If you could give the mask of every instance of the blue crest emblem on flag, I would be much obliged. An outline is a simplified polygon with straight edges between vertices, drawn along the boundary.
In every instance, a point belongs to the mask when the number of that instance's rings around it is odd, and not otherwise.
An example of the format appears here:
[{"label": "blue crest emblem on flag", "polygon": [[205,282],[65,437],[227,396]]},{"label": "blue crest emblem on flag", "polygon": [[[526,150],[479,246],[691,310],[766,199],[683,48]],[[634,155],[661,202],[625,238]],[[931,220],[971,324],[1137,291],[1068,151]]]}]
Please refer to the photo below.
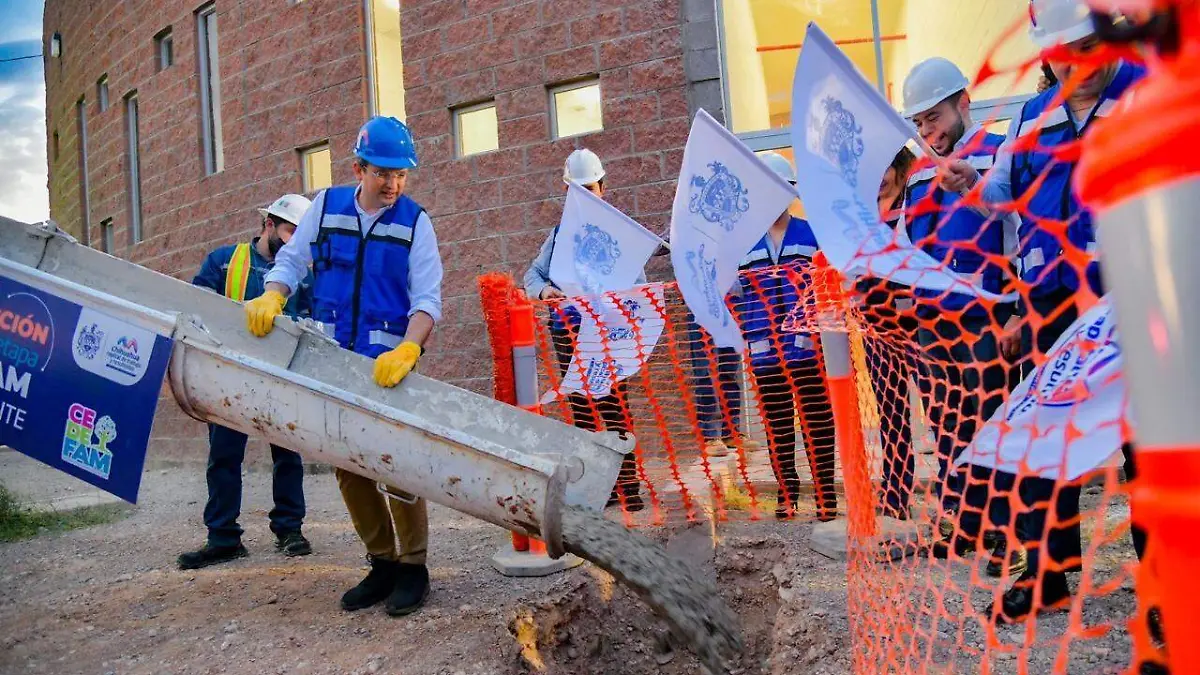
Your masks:
[{"label": "blue crest emblem on flag", "polygon": [[720,162],[714,162],[707,165],[713,174],[706,178],[695,174],[691,180],[691,196],[688,209],[691,213],[700,214],[706,221],[719,224],[727,232],[732,230],[743,214],[749,210],[748,189],[744,187],[742,180]]},{"label": "blue crest emblem on flag", "polygon": [[76,343],[76,349],[80,356],[89,360],[93,360],[100,351],[102,342],[105,334],[96,323],[92,323],[90,326],[86,326],[79,332]]},{"label": "blue crest emblem on flag", "polygon": [[856,121],[854,114],[845,108],[842,101],[827,96],[820,104],[825,117],[819,120],[814,116],[810,121],[810,128],[817,134],[820,153],[839,169],[844,180],[852,187],[857,187],[859,161],[864,151],[864,143],[862,137],[862,127]]},{"label": "blue crest emblem on flag", "polygon": [[581,284],[587,292],[599,292],[603,290],[596,275],[608,276],[612,274],[622,254],[619,244],[612,236],[597,226],[589,223],[583,225],[582,232],[574,235],[575,250],[574,255],[574,262]]},{"label": "blue crest emblem on flag", "polygon": [[686,259],[691,272],[691,280],[692,284],[701,288],[705,297],[706,308],[712,317],[721,317],[723,327],[728,325],[730,317],[729,313],[720,311],[724,304],[724,293],[718,289],[716,262],[715,256],[711,257],[705,256],[705,245],[701,244],[697,251],[687,251]]}]

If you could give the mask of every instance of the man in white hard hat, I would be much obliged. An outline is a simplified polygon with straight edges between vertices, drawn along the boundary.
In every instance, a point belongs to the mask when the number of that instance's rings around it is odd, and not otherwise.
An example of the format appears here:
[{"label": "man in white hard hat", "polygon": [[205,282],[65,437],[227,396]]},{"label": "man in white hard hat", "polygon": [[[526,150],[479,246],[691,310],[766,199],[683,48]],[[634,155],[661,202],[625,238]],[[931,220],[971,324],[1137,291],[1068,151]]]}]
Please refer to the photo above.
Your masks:
[{"label": "man in white hard hat", "polygon": [[[616,383],[609,396],[591,401],[583,394],[568,395],[575,426],[594,431],[599,430],[602,423],[605,430],[628,433],[626,388],[624,383]],[[584,148],[573,151],[565,160],[563,173],[564,191],[573,181],[603,199],[605,194],[605,170],[598,156],[590,150]],[[550,268],[558,226],[556,225],[543,244],[524,276],[524,289],[530,298],[549,300],[566,297],[550,278]],[[574,339],[580,325],[580,316],[573,305],[552,309],[550,330],[560,371],[565,372],[571,362]],[[621,503],[627,511],[641,511],[644,507],[636,474],[636,461],[633,452],[625,456],[609,505]],[[647,282],[644,272],[639,273],[636,283],[643,284]],[[599,423],[593,411],[599,411]]]},{"label": "man in white hard hat", "polygon": [[[1071,186],[1074,159],[1051,150],[1078,141],[1096,118],[1107,116],[1123,93],[1144,76],[1145,68],[1126,62],[1102,65],[1064,95],[1062,88],[1081,65],[1073,61],[1095,50],[1100,44],[1086,0],[1031,0],[1031,38],[1043,50],[1066,45],[1066,60],[1059,54],[1047,59],[1057,82],[1024,104],[1020,114],[1011,122],[1006,140],[983,184],[984,201],[1004,204],[1022,198],[1019,259],[1021,278],[1030,289],[1022,295],[1017,314],[1006,325],[1000,348],[1012,358],[1023,358],[1021,366],[1026,374],[1034,368],[1034,350],[1047,354],[1057,339],[1079,317],[1074,297],[1083,282],[1102,293],[1094,262],[1085,272],[1069,264],[1065,247],[1093,253],[1096,239],[1090,213],[1079,201]],[[987,614],[1000,624],[1021,620],[1039,609],[1065,606],[1071,596],[1065,572],[1080,569],[1079,483],[1057,485],[1047,478],[1022,478],[1019,491],[1024,511],[1017,516],[1017,534],[1030,548],[1027,570],[1005,594],[999,607],[988,607]],[[946,190],[967,190],[981,180],[980,172],[960,159],[949,163],[942,176]],[[1126,471],[1133,474],[1132,454],[1126,446]],[[1051,525],[1046,504],[1053,504],[1056,517]],[[1140,550],[1145,541],[1135,532],[1135,547]],[[1059,235],[1063,222],[1067,223],[1065,240]],[[1039,572],[1047,558],[1055,564]],[[1017,138],[1023,139],[1020,149],[1013,146]],[[1023,137],[1036,134],[1033,144]]]},{"label": "man in white hard hat", "polygon": [[[219,248],[208,254],[192,284],[210,289],[238,302],[251,300],[264,294],[264,277],[274,265],[276,254],[292,236],[298,223],[311,204],[302,195],[288,194],[279,198],[264,209],[257,209],[262,219],[259,235],[250,241]],[[242,491],[242,468],[248,438],[246,434],[210,423],[207,473],[208,498],[203,515],[208,532],[207,543],[201,549],[179,555],[178,564],[181,569],[194,569],[225,562],[249,555],[241,541],[242,529],[238,523]],[[288,556],[308,555],[312,547],[301,531],[305,510],[302,459],[296,452],[271,444],[274,508],[269,512],[270,528],[276,537],[276,548]],[[308,317],[312,309],[312,278],[310,273],[283,310],[292,317]]]},{"label": "man in white hard hat", "polygon": [[[924,398],[930,402],[929,413],[937,441],[939,479],[934,485],[942,501],[941,540],[934,543],[932,553],[939,558],[971,552],[984,530],[997,539],[988,573],[1000,577],[1006,559],[1014,577],[1025,570],[1024,550],[1015,546],[1010,561],[1004,534],[1012,521],[1007,498],[1014,486],[1014,475],[972,466],[970,481],[959,471],[950,471],[953,461],[972,441],[976,431],[999,407],[1007,394],[1008,368],[999,353],[996,330],[1012,316],[1012,305],[984,306],[972,295],[916,287],[917,338],[921,348],[919,384]],[[936,182],[937,167],[926,157],[908,179],[905,196],[907,234],[913,243],[947,268],[992,294],[1004,293],[1010,281],[1010,270],[1001,261],[1016,248],[1016,217],[965,207],[962,195],[947,190]],[[950,60],[935,56],[914,65],[903,84],[904,111],[928,146],[941,158],[952,157],[983,173],[990,169],[1003,136],[989,133],[972,120],[967,76]],[[987,514],[987,527],[980,521]]]}]

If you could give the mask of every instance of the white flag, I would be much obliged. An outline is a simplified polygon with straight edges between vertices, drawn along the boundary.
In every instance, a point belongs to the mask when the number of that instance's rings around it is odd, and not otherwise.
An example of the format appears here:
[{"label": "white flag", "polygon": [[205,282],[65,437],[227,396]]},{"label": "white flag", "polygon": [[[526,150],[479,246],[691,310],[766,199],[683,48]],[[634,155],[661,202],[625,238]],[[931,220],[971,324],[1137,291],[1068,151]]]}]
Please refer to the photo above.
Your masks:
[{"label": "white flag", "polygon": [[793,87],[792,138],[800,195],[820,247],[833,266],[850,277],[869,272],[870,276],[935,290],[946,290],[994,299],[1013,299],[979,289],[906,240],[900,240],[881,219],[878,209],[878,188],[884,174],[897,152],[908,140],[917,138],[915,128],[901,117],[814,22],[809,24],[797,67]]},{"label": "white flag", "polygon": [[725,302],[725,296],[737,278],[739,263],[796,197],[795,189],[763,163],[731,133],[701,109],[695,116],[686,145],[672,213],[670,235],[672,263],[682,296],[699,324],[709,332],[717,346],[743,350],[744,344],[741,333]]},{"label": "white flag", "polygon": [[582,392],[593,398],[608,396],[614,384],[636,374],[643,363],[648,362],[666,323],[663,311],[663,287],[659,284],[639,286],[627,291],[607,293],[599,298],[598,306],[588,299],[582,298],[574,302],[581,317],[576,348],[560,386],[545,393],[540,402],[546,404],[566,395]]},{"label": "white flag", "polygon": [[650,257],[662,242],[658,237],[591,192],[575,183],[570,183],[562,217],[555,239],[550,266],[550,278],[567,296],[598,295],[605,292],[626,290],[633,287]]},{"label": "white flag", "polygon": [[956,461],[957,465],[970,464],[1017,473],[1020,468],[1046,478],[1072,480],[1104,464],[1122,446],[1122,415],[1126,412],[1126,389],[1116,323],[1109,301],[1106,297],[1071,325],[1049,351],[1046,360],[1018,385],[1006,402],[976,435],[973,442]]}]

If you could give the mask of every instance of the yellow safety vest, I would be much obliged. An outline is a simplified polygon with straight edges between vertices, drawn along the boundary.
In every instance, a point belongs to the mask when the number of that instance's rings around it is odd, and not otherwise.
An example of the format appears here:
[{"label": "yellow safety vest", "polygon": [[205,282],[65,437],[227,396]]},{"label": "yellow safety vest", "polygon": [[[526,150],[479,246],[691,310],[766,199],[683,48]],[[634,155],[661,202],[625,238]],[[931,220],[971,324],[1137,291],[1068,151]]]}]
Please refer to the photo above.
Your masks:
[{"label": "yellow safety vest", "polygon": [[251,265],[251,251],[249,243],[242,243],[237,245],[228,266],[226,274],[224,296],[239,302],[244,301],[247,283]]}]

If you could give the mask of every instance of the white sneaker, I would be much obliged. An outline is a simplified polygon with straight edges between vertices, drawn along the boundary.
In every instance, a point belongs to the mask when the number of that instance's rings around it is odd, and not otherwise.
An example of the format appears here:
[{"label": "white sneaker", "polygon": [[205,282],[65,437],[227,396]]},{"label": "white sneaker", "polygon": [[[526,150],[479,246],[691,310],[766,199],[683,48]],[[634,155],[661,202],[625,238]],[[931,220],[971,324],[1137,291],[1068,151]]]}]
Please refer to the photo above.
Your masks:
[{"label": "white sneaker", "polygon": [[704,448],[705,454],[709,457],[724,457],[730,454],[730,449],[721,439],[711,439],[704,444]]}]

